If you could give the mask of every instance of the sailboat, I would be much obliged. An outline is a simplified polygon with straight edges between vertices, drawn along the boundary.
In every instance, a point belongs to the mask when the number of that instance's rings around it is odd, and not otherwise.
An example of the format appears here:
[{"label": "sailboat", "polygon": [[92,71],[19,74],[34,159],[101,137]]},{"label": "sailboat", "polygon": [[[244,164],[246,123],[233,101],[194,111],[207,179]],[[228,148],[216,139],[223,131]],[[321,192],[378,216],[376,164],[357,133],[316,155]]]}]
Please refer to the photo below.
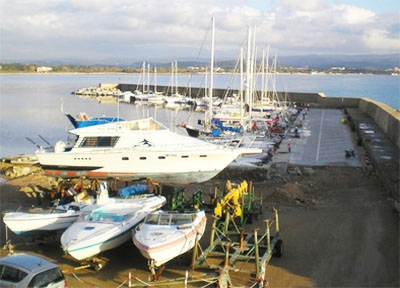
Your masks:
[{"label": "sailboat", "polygon": [[189,136],[194,137],[198,137],[202,135],[205,136],[219,136],[220,132],[220,129],[212,129],[211,125],[213,116],[213,90],[214,76],[213,78],[214,72],[214,53],[215,31],[215,19],[216,18],[212,17],[211,38],[211,45],[210,68],[210,80],[208,92],[208,110],[207,108],[204,121],[201,121],[204,127],[199,129],[190,125],[186,123],[181,123],[181,127],[186,129]]},{"label": "sailboat", "polygon": [[177,61],[175,61],[171,63],[171,84],[170,82],[171,90],[171,95],[164,98],[165,100],[165,108],[170,109],[182,109],[186,107],[188,103],[186,98],[185,95],[180,94],[178,90],[178,85],[177,81],[178,77],[178,65]]}]

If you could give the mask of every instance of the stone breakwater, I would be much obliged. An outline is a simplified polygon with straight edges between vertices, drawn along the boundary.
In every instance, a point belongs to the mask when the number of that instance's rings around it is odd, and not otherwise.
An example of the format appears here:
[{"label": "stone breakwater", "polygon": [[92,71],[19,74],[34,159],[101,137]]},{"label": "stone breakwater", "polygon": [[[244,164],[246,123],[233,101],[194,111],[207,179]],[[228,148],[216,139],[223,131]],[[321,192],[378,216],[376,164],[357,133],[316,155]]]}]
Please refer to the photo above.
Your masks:
[{"label": "stone breakwater", "polygon": [[8,179],[14,179],[33,174],[41,174],[42,172],[41,168],[36,165],[37,161],[34,156],[20,155],[9,157],[3,158],[1,162],[0,169],[0,174],[3,178]]},{"label": "stone breakwater", "polygon": [[368,161],[373,167],[379,178],[382,182],[385,188],[395,200],[397,206],[400,200],[399,171],[399,148],[387,135],[379,125],[369,116],[358,109],[346,109],[345,111],[351,129],[357,136],[357,145],[363,147],[368,157]]}]

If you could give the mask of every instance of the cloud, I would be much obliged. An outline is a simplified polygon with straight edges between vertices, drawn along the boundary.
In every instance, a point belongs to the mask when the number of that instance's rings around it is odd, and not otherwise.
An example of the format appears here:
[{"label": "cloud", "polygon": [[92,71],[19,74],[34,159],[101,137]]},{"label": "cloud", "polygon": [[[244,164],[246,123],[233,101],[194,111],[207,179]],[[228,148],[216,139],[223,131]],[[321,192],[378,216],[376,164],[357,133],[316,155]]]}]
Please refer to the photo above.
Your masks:
[{"label": "cloud", "polygon": [[[393,53],[394,50],[392,44],[382,44],[378,49],[374,49],[366,41],[367,38],[369,43],[376,41],[388,41],[388,34],[384,34],[371,33],[378,27],[382,27],[382,31],[386,31],[382,19],[387,17],[387,15],[378,15],[374,12],[366,9],[354,6],[341,4],[337,5],[328,3],[320,0],[294,1],[286,0],[281,2],[276,8],[276,20],[273,27],[269,29],[268,33],[273,35],[278,34],[273,40],[274,46],[281,47],[281,51],[292,54],[305,54],[342,53],[346,54],[365,53]],[[391,22],[397,22],[393,18]],[[397,41],[389,41],[393,44]]]},{"label": "cloud", "polygon": [[370,11],[362,8],[346,5],[340,5],[336,6],[333,6],[332,13],[335,13],[332,15],[337,17],[335,20],[342,25],[360,25],[364,24],[373,23],[376,15],[377,14],[372,11]]},{"label": "cloud", "polygon": [[247,36],[248,27],[256,27],[257,45],[262,49],[268,45],[279,54],[368,53],[392,53],[398,48],[399,20],[396,11],[383,14],[353,5],[335,4],[340,1],[316,0],[305,0],[301,1],[287,0],[264,2],[260,1],[222,0],[218,1],[208,0],[197,1],[193,0],[148,0],[144,1],[116,0],[0,0],[1,23],[2,60],[17,59],[55,59],[60,58],[94,60],[101,62],[105,58],[140,60],[149,59],[194,58],[201,48],[205,50],[204,55],[208,55],[211,17],[216,18],[216,36],[215,41],[216,57],[223,58],[236,57]]},{"label": "cloud", "polygon": [[363,35],[362,40],[365,44],[369,51],[379,51],[384,50],[388,52],[386,53],[399,53],[400,45],[400,38],[398,37],[395,38],[390,36],[388,31],[384,30],[374,29],[372,29]]},{"label": "cloud", "polygon": [[282,0],[281,3],[282,7],[287,8],[292,11],[304,12],[305,11],[317,11],[322,9],[327,5],[323,2],[325,1],[317,0],[306,0],[300,1],[286,0]]}]

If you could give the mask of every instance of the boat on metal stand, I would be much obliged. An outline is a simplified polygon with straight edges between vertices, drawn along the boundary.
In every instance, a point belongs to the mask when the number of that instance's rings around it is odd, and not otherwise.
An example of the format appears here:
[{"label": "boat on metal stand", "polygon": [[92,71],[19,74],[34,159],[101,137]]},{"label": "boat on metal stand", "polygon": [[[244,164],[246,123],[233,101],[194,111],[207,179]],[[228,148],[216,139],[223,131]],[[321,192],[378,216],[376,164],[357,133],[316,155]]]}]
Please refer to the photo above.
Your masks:
[{"label": "boat on metal stand", "polygon": [[78,178],[83,176],[96,179],[102,179],[117,178],[121,180],[137,180],[149,178],[162,184],[173,185],[186,185],[208,181],[219,173],[240,155],[247,154],[260,154],[263,150],[254,148],[238,148],[221,146],[191,137],[178,134],[171,131],[161,123],[150,117],[137,120],[114,122],[70,130],[69,132],[75,136],[75,141],[70,146],[60,140],[54,147],[40,148],[35,153],[42,168],[47,176],[52,176],[66,178]]}]

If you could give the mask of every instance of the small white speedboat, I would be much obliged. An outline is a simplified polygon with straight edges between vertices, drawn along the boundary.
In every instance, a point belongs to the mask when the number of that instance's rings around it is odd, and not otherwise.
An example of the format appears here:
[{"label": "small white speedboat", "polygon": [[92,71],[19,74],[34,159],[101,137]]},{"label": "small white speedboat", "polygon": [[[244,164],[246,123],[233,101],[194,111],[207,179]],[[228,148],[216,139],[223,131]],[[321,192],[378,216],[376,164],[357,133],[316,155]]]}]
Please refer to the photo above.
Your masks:
[{"label": "small white speedboat", "polygon": [[50,208],[31,208],[21,207],[17,210],[4,213],[3,221],[8,228],[17,235],[29,235],[47,232],[57,231],[61,231],[66,229],[77,220],[81,212],[90,207],[90,204],[72,202],[70,203]]},{"label": "small white speedboat", "polygon": [[119,198],[109,198],[107,203],[89,211],[82,213],[77,221],[68,228],[61,236],[61,245],[64,251],[78,261],[90,260],[103,251],[109,250],[119,246],[128,241],[131,237],[131,230],[146,217],[146,215],[162,207],[166,202],[166,198],[162,196],[152,196],[125,199]]},{"label": "small white speedboat", "polygon": [[156,268],[181,255],[193,248],[197,240],[201,238],[204,233],[206,225],[206,217],[205,212],[200,210],[184,213],[180,213],[172,211],[158,211],[147,215],[144,222],[136,227],[133,231],[133,241],[135,245],[140,251],[143,256],[152,262],[151,264]]}]

